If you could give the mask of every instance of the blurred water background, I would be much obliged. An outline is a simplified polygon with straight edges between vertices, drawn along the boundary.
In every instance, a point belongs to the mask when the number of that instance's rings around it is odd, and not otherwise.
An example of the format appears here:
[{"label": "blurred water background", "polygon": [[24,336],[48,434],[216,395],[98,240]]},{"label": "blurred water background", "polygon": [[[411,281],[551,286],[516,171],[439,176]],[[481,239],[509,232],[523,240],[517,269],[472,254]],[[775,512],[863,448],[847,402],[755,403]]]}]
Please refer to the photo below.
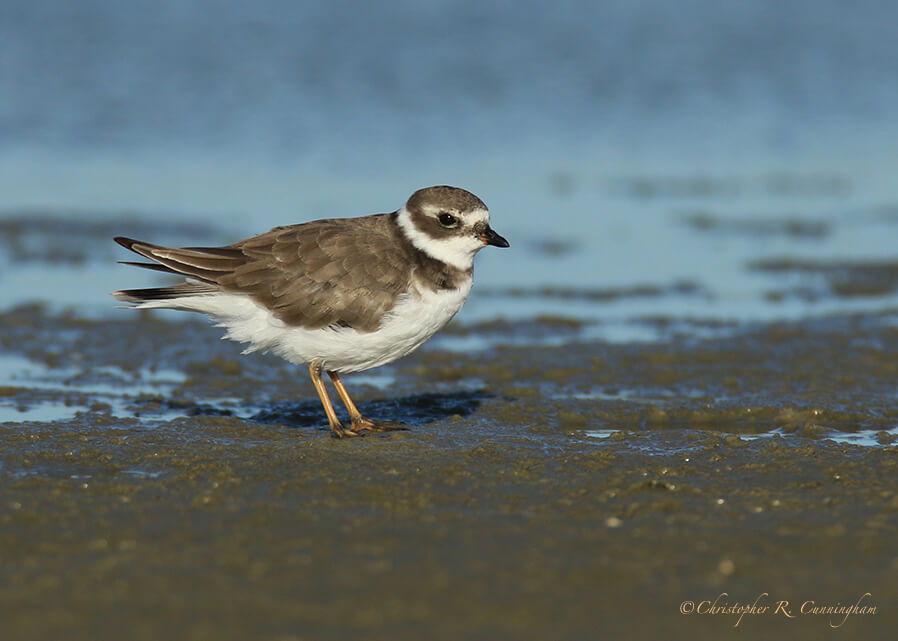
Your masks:
[{"label": "blurred water background", "polygon": [[648,317],[744,322],[862,310],[879,311],[897,306],[898,144],[898,5],[871,1],[793,0],[723,3],[712,1],[395,1],[390,3],[203,0],[79,0],[0,0],[0,216],[6,246],[0,249],[0,309],[36,300],[91,316],[115,313],[108,291],[154,278],[114,264],[125,255],[109,237],[136,229],[148,240],[165,244],[226,243],[286,223],[395,210],[417,187],[442,183],[461,185],[480,195],[491,208],[494,227],[513,243],[510,251],[486,250],[479,257],[477,283],[462,320],[554,315],[599,320],[597,335],[615,340],[642,336],[629,320]]}]

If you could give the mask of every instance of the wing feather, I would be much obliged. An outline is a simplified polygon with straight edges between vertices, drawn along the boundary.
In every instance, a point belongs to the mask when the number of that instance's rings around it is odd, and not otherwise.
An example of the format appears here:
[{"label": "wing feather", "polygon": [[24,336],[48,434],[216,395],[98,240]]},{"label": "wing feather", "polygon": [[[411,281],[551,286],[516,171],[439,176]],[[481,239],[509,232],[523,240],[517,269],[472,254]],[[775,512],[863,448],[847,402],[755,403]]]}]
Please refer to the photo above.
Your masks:
[{"label": "wing feather", "polygon": [[[377,329],[383,316],[393,308],[400,294],[408,289],[412,268],[405,245],[396,242],[397,229],[388,214],[351,219],[329,219],[278,228],[226,247],[204,247],[170,248],[125,238],[115,238],[118,243],[160,265],[155,269],[177,273],[202,281],[208,285],[218,286],[218,291],[243,293],[271,309],[275,316],[288,325],[312,329],[333,326],[348,326],[367,333]],[[175,288],[160,288],[156,298],[187,291]],[[149,290],[131,290],[135,294],[146,294]],[[194,287],[189,293],[201,293]]]}]

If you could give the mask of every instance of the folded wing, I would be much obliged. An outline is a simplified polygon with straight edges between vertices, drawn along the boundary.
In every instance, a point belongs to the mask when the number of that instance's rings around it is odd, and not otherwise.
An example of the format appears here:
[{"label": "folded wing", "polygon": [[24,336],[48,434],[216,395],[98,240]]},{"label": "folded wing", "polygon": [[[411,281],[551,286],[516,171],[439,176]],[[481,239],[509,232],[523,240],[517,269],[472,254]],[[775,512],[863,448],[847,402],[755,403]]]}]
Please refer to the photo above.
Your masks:
[{"label": "folded wing", "polygon": [[325,327],[349,327],[368,332],[378,328],[384,315],[394,307],[400,294],[407,290],[410,276],[409,262],[401,247],[390,241],[390,221],[383,215],[352,219],[333,219],[276,228],[269,232],[226,247],[200,247],[170,248],[121,237],[116,242],[154,262],[127,264],[189,277],[187,282],[169,287],[120,291],[113,294],[120,300],[139,304],[177,299],[182,309],[185,298],[230,293],[244,294],[271,310],[274,316],[288,325],[314,329]]}]

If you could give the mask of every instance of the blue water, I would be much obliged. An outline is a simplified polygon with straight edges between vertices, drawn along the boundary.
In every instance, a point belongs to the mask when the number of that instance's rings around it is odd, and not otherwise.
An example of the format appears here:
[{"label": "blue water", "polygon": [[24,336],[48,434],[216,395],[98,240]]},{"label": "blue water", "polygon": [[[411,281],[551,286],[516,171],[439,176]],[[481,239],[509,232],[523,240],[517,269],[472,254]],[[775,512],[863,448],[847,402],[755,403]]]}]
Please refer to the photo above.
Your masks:
[{"label": "blue water", "polygon": [[[894,260],[898,198],[898,38],[898,4],[831,0],[724,3],[708,1],[417,2],[296,2],[56,0],[3,0],[0,4],[0,220],[34,212],[84,219],[192,220],[208,225],[213,242],[227,242],[289,222],[394,210],[415,188],[434,183],[459,184],[479,194],[492,209],[494,227],[513,242],[511,250],[486,249],[479,258],[477,284],[461,320],[557,314],[599,320],[613,327],[640,315],[749,320],[896,307],[898,296],[772,300],[764,295],[784,277],[747,270],[747,262],[765,257]],[[0,309],[36,299],[90,314],[114,313],[107,291],[153,279],[113,263],[126,256],[110,243],[91,248],[91,259],[77,264],[20,263],[0,256]],[[503,288],[668,286],[684,280],[699,285],[699,294],[622,298],[611,301],[497,295]],[[683,223],[696,212],[735,222],[796,220],[825,225],[826,234],[806,237],[780,233],[707,233]],[[157,243],[182,243],[161,225]]]}]

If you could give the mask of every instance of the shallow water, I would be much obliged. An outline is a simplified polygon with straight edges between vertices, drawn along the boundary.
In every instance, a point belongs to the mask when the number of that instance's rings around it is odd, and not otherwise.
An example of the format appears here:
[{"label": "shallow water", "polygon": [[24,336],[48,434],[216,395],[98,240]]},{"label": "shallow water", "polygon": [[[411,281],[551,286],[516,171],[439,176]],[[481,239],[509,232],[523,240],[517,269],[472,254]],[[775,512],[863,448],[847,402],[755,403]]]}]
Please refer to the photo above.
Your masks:
[{"label": "shallow water", "polygon": [[[879,612],[849,617],[840,628],[852,638],[888,638],[895,626],[898,516],[898,216],[894,8],[801,1],[750,4],[631,2],[529,4],[442,2],[315,7],[294,3],[89,2],[6,3],[0,17],[0,274],[0,639],[356,639],[728,638],[736,617],[681,615],[686,600],[852,603],[868,591]],[[245,356],[204,320],[172,312],[146,314],[117,309],[109,291],[164,282],[162,277],[115,264],[130,258],[110,237],[125,234],[165,244],[225,244],[282,223],[393,210],[419,186],[445,182],[470,187],[490,205],[493,225],[513,246],[480,253],[472,296],[456,320],[412,357],[345,379],[365,414],[407,422],[410,430],[343,442],[331,438],[306,371],[265,355]],[[832,617],[749,615],[736,628],[744,635],[815,640],[835,632]]]}]

